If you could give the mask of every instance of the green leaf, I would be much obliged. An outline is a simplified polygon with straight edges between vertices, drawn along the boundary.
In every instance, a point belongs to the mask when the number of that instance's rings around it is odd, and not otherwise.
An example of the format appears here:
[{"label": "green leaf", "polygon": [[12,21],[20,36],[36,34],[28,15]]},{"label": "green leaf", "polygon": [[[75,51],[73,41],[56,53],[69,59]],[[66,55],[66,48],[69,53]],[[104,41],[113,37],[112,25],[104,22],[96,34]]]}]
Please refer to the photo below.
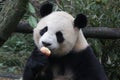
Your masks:
[{"label": "green leaf", "polygon": [[112,62],[111,63],[111,59],[108,55],[108,59],[107,64],[111,64]]},{"label": "green leaf", "polygon": [[36,12],[34,7],[29,1],[28,6],[28,8],[29,12],[34,14]]},{"label": "green leaf", "polygon": [[106,4],[108,3],[108,0],[102,0],[103,3]]},{"label": "green leaf", "polygon": [[0,67],[3,67],[3,63],[0,63]]},{"label": "green leaf", "polygon": [[31,16],[29,16],[28,21],[31,27],[35,28],[37,25],[37,19],[35,17]]},{"label": "green leaf", "polygon": [[17,68],[15,67],[9,67],[8,70],[8,72],[15,72],[13,71]]}]

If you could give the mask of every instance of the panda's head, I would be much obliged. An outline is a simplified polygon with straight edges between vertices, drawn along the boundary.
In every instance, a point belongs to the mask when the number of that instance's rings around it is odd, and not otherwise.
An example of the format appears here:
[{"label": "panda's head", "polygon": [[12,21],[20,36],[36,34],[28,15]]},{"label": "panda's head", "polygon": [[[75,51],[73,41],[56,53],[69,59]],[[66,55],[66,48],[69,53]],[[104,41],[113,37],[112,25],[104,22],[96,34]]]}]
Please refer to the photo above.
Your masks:
[{"label": "panda's head", "polygon": [[64,55],[68,53],[72,50],[81,50],[81,49],[86,47],[87,46],[87,42],[85,41],[84,37],[80,28],[82,28],[86,26],[87,21],[86,16],[85,16],[82,14],[78,14],[76,18],[75,19],[69,14],[63,11],[60,11],[52,12],[52,7],[54,6],[50,3],[45,3],[47,4],[42,5],[40,9],[40,13],[42,18],[41,19],[37,25],[37,26],[34,30],[34,31],[33,35],[34,39],[36,45],[39,49],[44,46],[49,48],[52,52],[52,54],[57,55]]}]

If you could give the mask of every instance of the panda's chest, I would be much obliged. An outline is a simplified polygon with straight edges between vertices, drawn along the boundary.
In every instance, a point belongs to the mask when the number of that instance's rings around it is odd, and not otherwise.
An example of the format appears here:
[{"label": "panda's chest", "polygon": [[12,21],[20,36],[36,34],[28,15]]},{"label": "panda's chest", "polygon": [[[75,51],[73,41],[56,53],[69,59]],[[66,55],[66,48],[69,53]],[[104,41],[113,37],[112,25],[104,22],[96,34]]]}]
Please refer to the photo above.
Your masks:
[{"label": "panda's chest", "polygon": [[56,65],[57,66],[52,66],[53,80],[73,80],[73,73],[71,69],[69,67]]},{"label": "panda's chest", "polygon": [[63,57],[53,57],[49,59],[50,64],[51,68],[52,76],[53,74],[53,79],[51,80],[74,80],[73,77],[74,77],[73,68],[71,62],[72,62],[71,59],[73,59],[69,56],[67,55]]}]

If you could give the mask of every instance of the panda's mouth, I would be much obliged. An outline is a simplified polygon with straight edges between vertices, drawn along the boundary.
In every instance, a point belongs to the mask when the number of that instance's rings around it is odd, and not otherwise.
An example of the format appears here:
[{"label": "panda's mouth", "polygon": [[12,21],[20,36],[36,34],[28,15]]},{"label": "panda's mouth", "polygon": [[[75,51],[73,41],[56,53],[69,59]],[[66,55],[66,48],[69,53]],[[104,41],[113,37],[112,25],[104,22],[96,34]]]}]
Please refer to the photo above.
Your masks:
[{"label": "panda's mouth", "polygon": [[56,49],[51,47],[41,46],[44,47],[48,48],[51,52],[55,50]]},{"label": "panda's mouth", "polygon": [[53,45],[53,44],[49,46],[46,46],[42,44],[40,44],[40,48],[45,47],[49,49],[50,50],[52,54],[56,54],[58,51],[60,46],[56,45]]},{"label": "panda's mouth", "polygon": [[57,48],[47,47],[51,52],[53,56],[54,55],[57,54],[56,50],[57,52]]}]

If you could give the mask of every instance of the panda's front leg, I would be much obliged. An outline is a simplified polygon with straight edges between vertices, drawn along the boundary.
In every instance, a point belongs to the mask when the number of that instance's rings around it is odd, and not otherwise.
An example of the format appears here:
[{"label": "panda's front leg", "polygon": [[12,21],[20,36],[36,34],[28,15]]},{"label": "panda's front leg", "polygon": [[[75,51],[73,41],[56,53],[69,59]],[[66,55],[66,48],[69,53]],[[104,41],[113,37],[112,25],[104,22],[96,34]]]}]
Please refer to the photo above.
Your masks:
[{"label": "panda's front leg", "polygon": [[48,63],[48,57],[39,50],[40,49],[35,48],[28,60],[25,67],[23,76],[23,80],[35,80],[36,77],[39,72],[41,72],[41,71]]}]

